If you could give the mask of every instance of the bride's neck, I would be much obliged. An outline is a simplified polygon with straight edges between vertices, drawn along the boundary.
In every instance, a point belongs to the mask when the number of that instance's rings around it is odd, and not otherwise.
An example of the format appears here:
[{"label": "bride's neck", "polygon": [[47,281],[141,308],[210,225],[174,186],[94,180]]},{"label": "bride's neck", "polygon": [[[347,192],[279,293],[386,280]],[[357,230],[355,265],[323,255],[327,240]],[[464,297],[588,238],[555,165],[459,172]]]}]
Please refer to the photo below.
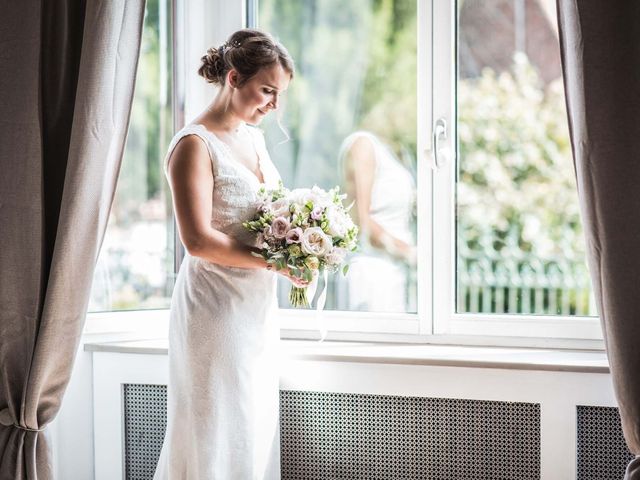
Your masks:
[{"label": "bride's neck", "polygon": [[229,103],[228,92],[221,92],[206,109],[206,116],[217,129],[227,133],[237,131],[242,122],[229,108]]}]

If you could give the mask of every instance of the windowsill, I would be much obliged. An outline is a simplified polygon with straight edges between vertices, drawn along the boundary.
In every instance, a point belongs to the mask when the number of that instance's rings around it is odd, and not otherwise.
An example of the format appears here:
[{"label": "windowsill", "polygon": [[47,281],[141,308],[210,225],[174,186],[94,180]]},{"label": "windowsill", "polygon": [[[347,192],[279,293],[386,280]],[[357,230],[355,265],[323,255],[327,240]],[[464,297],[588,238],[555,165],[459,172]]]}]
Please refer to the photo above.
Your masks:
[{"label": "windowsill", "polygon": [[[551,350],[547,349],[444,345],[377,344],[348,342],[326,342],[291,340],[282,340],[282,356],[287,360],[413,365],[418,366],[438,366],[472,368],[484,368],[591,373],[609,374],[608,362],[605,352],[577,350]],[[84,351],[156,355],[168,355],[168,341],[164,339],[105,342],[89,342],[84,345]]]},{"label": "windowsill", "polygon": [[[318,323],[313,311],[292,311],[284,309],[279,312],[282,339],[313,342],[319,338],[319,328],[324,327],[329,331],[325,344],[360,344],[371,347],[402,344],[414,348],[430,346],[461,346],[485,348],[497,347],[508,349],[538,349],[544,351],[563,350],[605,352],[603,339],[571,337],[571,328],[581,322],[575,321],[565,329],[568,334],[564,337],[520,335],[506,333],[506,328],[498,329],[500,334],[491,334],[498,327],[504,327],[497,318],[497,326],[487,322],[483,322],[484,331],[474,331],[467,334],[420,334],[416,315],[396,314],[368,314],[357,312],[345,316],[338,312],[325,312],[323,323]],[[83,334],[83,343],[90,343],[158,339],[166,338],[169,325],[169,309],[88,313]],[[546,322],[542,331],[550,331],[552,326],[547,318],[525,320],[530,323]]]}]

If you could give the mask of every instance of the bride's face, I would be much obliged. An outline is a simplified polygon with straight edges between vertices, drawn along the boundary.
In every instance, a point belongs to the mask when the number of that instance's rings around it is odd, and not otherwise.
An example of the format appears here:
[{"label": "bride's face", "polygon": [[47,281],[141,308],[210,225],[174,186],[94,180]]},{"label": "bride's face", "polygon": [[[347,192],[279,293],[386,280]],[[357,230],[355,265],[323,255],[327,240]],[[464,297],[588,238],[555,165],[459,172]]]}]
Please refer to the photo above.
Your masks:
[{"label": "bride's face", "polygon": [[[232,107],[236,115],[243,121],[252,125],[256,125],[260,123],[266,114],[279,107],[280,97],[288,87],[291,76],[279,63],[270,67],[264,68],[242,85],[233,91],[232,100]],[[233,74],[231,80],[233,83]]]}]

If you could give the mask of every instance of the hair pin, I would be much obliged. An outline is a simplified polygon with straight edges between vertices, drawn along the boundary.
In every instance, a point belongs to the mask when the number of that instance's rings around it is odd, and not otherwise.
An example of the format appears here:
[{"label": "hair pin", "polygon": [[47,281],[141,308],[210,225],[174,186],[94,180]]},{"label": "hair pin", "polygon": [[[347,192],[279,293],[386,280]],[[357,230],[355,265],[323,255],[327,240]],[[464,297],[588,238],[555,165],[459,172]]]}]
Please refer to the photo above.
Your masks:
[{"label": "hair pin", "polygon": [[237,40],[233,41],[230,45],[226,40],[218,49],[219,54],[222,56],[227,49],[232,48],[238,48],[241,46],[241,42]]}]

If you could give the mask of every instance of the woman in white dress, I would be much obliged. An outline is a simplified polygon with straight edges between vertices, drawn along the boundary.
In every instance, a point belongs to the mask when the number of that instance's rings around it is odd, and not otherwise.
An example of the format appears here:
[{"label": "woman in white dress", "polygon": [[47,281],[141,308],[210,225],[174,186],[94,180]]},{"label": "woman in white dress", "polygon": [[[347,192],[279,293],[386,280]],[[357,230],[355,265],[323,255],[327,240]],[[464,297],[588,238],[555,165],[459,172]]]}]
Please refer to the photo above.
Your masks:
[{"label": "woman in white dress", "polygon": [[411,229],[411,221],[415,200],[415,184],[412,174],[398,159],[389,146],[369,131],[356,131],[348,136],[342,143],[339,154],[339,164],[346,194],[355,200],[355,208],[351,211],[354,221],[360,226],[360,251],[352,257],[348,276],[345,280],[348,286],[348,309],[381,312],[404,312],[413,307],[409,304],[408,277],[409,269],[415,266],[416,250]]},{"label": "woman in white dress", "polygon": [[[274,317],[276,277],[264,260],[253,255],[257,239],[241,225],[256,213],[257,192],[261,184],[275,188],[280,177],[267,152],[262,134],[255,126],[269,113],[278,108],[280,95],[286,90],[294,72],[293,62],[286,49],[267,33],[246,29],[234,33],[221,47],[208,49],[198,73],[220,89],[208,108],[173,138],[165,162],[165,171],[172,190],[174,210],[181,239],[187,251],[178,274],[171,304],[169,346],[168,425],[154,479],[187,480],[273,480],[280,479],[278,413],[278,376],[274,354],[280,333]],[[284,271],[278,271],[298,285],[306,285]]]}]

